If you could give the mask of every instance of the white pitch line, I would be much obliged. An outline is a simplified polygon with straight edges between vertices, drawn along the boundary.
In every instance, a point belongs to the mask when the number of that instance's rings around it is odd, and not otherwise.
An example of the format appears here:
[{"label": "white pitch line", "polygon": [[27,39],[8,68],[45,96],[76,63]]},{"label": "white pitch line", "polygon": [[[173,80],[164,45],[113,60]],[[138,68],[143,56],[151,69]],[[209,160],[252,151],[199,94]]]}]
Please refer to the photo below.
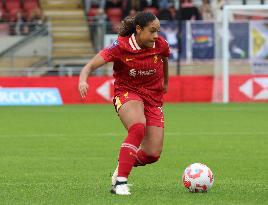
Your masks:
[{"label": "white pitch line", "polygon": [[[232,135],[268,135],[268,131],[266,132],[183,132],[165,132],[164,135],[173,136],[189,136],[204,135],[208,136],[225,135],[225,136]],[[128,133],[100,133],[90,134],[92,133],[86,134],[86,133],[82,135],[85,136],[83,135],[94,136],[123,136],[127,134]]]},{"label": "white pitch line", "polygon": [[[80,136],[84,136],[82,137],[89,136],[123,136],[127,135],[127,132],[123,133],[88,133],[72,134],[58,133],[38,134],[39,133],[33,134],[0,134],[0,137],[47,137],[61,137]],[[241,135],[268,135],[268,131],[258,132],[241,132],[237,131],[231,132],[232,131],[228,132],[165,132],[165,135],[168,136],[205,136],[222,136]]]},{"label": "white pitch line", "polygon": [[188,135],[192,136],[197,135],[208,135],[206,136],[223,135],[227,136],[230,135],[268,135],[268,132],[239,132],[235,131],[233,132],[229,131],[231,132],[190,132],[186,133],[178,132],[168,132],[164,134],[167,135],[171,135],[169,136],[180,135]]},{"label": "white pitch line", "polygon": [[61,133],[50,133],[48,134],[0,134],[0,137],[62,137],[66,136],[65,134]]}]

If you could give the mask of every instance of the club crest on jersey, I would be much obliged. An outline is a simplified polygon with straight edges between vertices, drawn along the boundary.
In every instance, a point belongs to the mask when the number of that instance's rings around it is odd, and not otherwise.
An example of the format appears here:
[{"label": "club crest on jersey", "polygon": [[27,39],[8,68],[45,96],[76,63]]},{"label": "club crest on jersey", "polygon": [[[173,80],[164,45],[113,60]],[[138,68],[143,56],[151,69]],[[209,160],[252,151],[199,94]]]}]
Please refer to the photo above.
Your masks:
[{"label": "club crest on jersey", "polygon": [[158,55],[154,55],[153,58],[153,62],[156,63],[157,63],[158,59]]},{"label": "club crest on jersey", "polygon": [[108,49],[111,49],[119,45],[119,44],[118,40],[115,40],[110,46]]}]

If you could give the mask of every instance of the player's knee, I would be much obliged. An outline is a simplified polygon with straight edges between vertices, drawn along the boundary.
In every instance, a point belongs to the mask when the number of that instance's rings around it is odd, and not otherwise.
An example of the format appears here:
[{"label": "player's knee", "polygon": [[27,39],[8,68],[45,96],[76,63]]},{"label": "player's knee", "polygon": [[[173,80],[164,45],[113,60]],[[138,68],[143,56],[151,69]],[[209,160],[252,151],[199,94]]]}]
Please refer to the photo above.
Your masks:
[{"label": "player's knee", "polygon": [[134,127],[132,126],[136,127],[134,125],[140,124],[138,125],[143,125],[145,131],[146,122],[146,118],[144,117],[136,117],[138,118],[133,118],[130,123],[128,123],[127,127],[128,131],[132,128]]},{"label": "player's knee", "polygon": [[135,119],[133,123],[131,124],[143,124],[145,127],[146,123],[146,118],[144,117],[138,117],[138,119]]}]

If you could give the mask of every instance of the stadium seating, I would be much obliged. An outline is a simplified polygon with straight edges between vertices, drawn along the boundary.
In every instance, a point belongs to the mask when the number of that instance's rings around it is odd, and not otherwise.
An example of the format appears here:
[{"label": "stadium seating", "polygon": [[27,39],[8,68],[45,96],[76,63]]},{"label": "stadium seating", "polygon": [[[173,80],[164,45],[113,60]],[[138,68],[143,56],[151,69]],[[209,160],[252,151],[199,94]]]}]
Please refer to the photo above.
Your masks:
[{"label": "stadium seating", "polygon": [[0,20],[4,20],[6,14],[6,10],[5,10],[3,2],[0,1]]},{"label": "stadium seating", "polygon": [[15,9],[20,9],[21,3],[20,5],[20,0],[6,0],[5,3],[6,9],[9,11]]},{"label": "stadium seating", "polygon": [[108,9],[107,9],[106,13],[109,21],[112,22],[120,22],[123,16],[123,13],[121,8],[110,8]]},{"label": "stadium seating", "polygon": [[32,14],[32,11],[40,7],[39,6],[39,5],[37,0],[28,0],[24,1],[22,6],[24,11],[29,15],[31,12]]},{"label": "stadium seating", "polygon": [[106,12],[108,19],[108,20],[111,24],[113,33],[114,32],[118,32],[118,28],[123,17],[123,12],[121,8],[109,8],[109,10],[108,8]]},{"label": "stadium seating", "polygon": [[18,0],[6,0],[5,5],[5,7],[7,11],[7,16],[8,16],[7,20],[10,21],[14,21],[16,20],[16,16],[18,12],[21,12],[21,8],[20,1]]},{"label": "stadium seating", "polygon": [[87,62],[88,58],[92,57],[96,53],[90,41],[90,36],[89,32],[88,23],[85,18],[85,13],[81,5],[80,7],[81,0],[46,0],[44,1],[40,1],[44,13],[47,17],[51,25],[51,35],[53,40],[52,49],[52,56],[54,65],[78,64]]},{"label": "stadium seating", "polygon": [[13,22],[16,21],[16,16],[18,12],[21,12],[25,14],[25,16],[30,16],[32,13],[36,8],[40,8],[38,0],[0,0],[0,11],[1,11],[5,21]]}]

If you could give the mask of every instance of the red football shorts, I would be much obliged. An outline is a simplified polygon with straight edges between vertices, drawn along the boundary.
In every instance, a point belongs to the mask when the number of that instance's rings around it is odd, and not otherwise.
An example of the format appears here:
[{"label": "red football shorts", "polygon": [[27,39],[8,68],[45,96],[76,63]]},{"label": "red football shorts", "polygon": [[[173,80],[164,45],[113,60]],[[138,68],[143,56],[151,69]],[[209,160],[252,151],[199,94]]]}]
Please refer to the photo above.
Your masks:
[{"label": "red football shorts", "polygon": [[[144,112],[146,120],[146,126],[155,126],[164,128],[164,115],[162,107],[153,106],[144,104]],[[113,99],[113,103],[116,110],[118,112],[122,105],[131,100],[136,100],[140,101],[144,103],[143,99],[141,97],[134,93],[128,92],[122,92]]]}]

